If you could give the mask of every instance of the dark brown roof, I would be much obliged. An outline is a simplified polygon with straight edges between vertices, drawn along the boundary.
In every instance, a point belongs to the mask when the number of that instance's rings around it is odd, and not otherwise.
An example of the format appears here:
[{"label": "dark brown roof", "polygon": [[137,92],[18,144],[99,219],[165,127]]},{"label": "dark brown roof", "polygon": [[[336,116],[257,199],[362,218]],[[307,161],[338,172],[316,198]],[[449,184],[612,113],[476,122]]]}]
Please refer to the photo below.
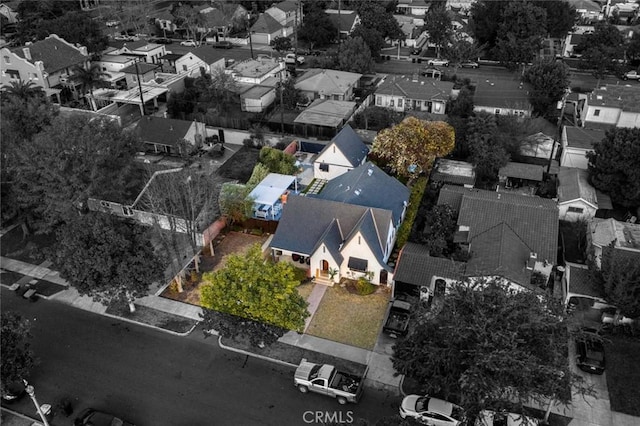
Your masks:
[{"label": "dark brown roof", "polygon": [[154,64],[143,62],[138,62],[121,69],[121,73],[134,74],[145,74],[156,69],[160,68],[160,64]]},{"label": "dark brown roof", "polygon": [[151,116],[144,116],[138,123],[134,132],[143,142],[148,143],[170,146],[177,146],[179,142],[183,139],[191,126],[195,122],[184,120],[180,120]]},{"label": "dark brown roof", "polygon": [[67,68],[82,64],[90,58],[76,48],[54,35],[52,35],[45,39],[34,43],[28,46],[22,46],[10,50],[22,58],[26,59],[24,53],[23,49],[28,48],[32,59],[28,61],[34,63],[37,61],[42,61],[45,69],[48,73],[52,73]]},{"label": "dark brown roof", "polygon": [[477,84],[474,96],[474,105],[481,107],[504,108],[529,111],[532,108],[528,98],[529,85],[510,78],[504,78],[500,79],[480,80]]},{"label": "dark brown roof", "polygon": [[376,89],[376,93],[381,94],[400,96],[416,100],[438,100],[447,101],[450,97],[453,87],[453,83],[449,82],[444,82],[432,79],[407,77],[403,78],[390,76]]},{"label": "dark brown roof", "polygon": [[399,256],[394,276],[395,281],[416,285],[429,285],[433,276],[454,279],[460,279],[463,274],[465,265],[464,263],[444,258],[431,257],[427,248],[419,244],[411,243],[406,243]]}]

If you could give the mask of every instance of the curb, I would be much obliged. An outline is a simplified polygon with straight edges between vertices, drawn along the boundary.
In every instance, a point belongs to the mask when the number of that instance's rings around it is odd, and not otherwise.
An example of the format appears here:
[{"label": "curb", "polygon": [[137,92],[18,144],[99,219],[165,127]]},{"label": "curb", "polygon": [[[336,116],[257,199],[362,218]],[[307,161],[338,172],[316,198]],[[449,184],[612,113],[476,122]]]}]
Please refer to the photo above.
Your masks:
[{"label": "curb", "polygon": [[298,366],[297,364],[293,364],[288,362],[253,353],[248,351],[227,346],[222,343],[222,336],[218,336],[218,342],[219,346],[223,349],[253,357],[272,362],[285,366],[293,368],[297,368]]},{"label": "curb", "polygon": [[1,405],[0,410],[8,413],[12,415],[23,419],[32,422],[32,426],[37,425],[41,426],[43,425],[42,421],[35,418],[36,417],[31,417],[13,410],[3,406],[2,407]]}]

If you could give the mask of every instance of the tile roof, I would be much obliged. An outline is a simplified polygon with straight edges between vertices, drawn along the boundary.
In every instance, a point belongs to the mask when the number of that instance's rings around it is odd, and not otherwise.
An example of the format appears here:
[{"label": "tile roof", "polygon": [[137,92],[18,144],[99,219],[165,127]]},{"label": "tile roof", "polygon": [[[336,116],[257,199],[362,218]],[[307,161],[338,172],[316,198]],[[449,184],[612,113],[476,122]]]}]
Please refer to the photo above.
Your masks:
[{"label": "tile roof", "polygon": [[122,47],[127,49],[131,51],[137,50],[149,44],[149,42],[143,39],[139,40],[133,41],[126,41],[123,45]]},{"label": "tile roof", "polygon": [[628,85],[604,85],[606,86],[594,90],[590,95],[588,99],[589,106],[598,106],[619,108],[626,112],[640,112],[640,87]]},{"label": "tile roof", "polygon": [[327,182],[319,194],[309,195],[311,197],[353,204],[368,207],[373,207],[392,211],[394,224],[398,224],[402,217],[404,206],[408,201],[410,192],[408,188],[396,179],[388,175],[372,163],[368,162]]},{"label": "tile roof", "polygon": [[523,163],[514,162],[510,162],[505,166],[500,169],[498,175],[503,176],[523,179],[541,182],[543,179],[543,174],[544,170],[543,166]]},{"label": "tile roof", "polygon": [[170,146],[177,146],[187,133],[194,123],[193,121],[181,120],[150,116],[144,116],[138,123],[135,128],[134,132],[143,142],[152,143]]},{"label": "tile roof", "polygon": [[580,127],[566,126],[564,128],[566,133],[567,145],[568,147],[589,150],[593,150],[593,144],[602,140],[605,136],[605,131],[601,129],[588,129]]},{"label": "tile roof", "polygon": [[295,123],[315,125],[335,128],[339,127],[351,117],[356,107],[356,103],[348,101],[341,101],[326,99],[315,99],[312,104],[299,114],[294,120]]},{"label": "tile roof", "polygon": [[471,163],[461,161],[438,158],[429,179],[434,182],[440,182],[461,185],[474,185],[476,178],[474,167]]},{"label": "tile roof", "polygon": [[283,27],[277,20],[267,13],[262,13],[253,25],[250,30],[256,33],[260,33],[273,34],[281,30]]},{"label": "tile roof", "polygon": [[456,213],[459,213],[460,208],[462,201],[463,196],[466,190],[467,189],[460,186],[448,184],[445,184],[441,189],[438,197],[437,204],[439,205],[446,204],[450,206]]},{"label": "tile roof", "polygon": [[588,170],[561,167],[558,173],[558,203],[562,204],[577,200],[582,200],[598,209],[597,195],[594,187],[588,181]]},{"label": "tile roof", "polygon": [[359,166],[369,153],[369,149],[363,142],[361,138],[353,129],[349,124],[346,124],[337,135],[333,137],[331,143],[327,144],[320,154],[330,149],[330,146],[335,145],[342,153],[353,167]]},{"label": "tile roof", "polygon": [[501,79],[488,79],[478,81],[474,97],[474,105],[478,107],[504,108],[524,110],[529,110],[532,108],[528,98],[528,93],[530,86],[526,83],[521,83],[520,81],[508,78]]},{"label": "tile roof", "polygon": [[450,259],[431,257],[427,248],[419,244],[411,243],[406,243],[402,249],[398,258],[396,269],[394,273],[394,280],[400,282],[421,286],[429,286],[433,276],[451,279],[460,279],[464,273],[465,263],[455,261]]},{"label": "tile roof", "polygon": [[13,53],[25,60],[24,49],[28,48],[32,59],[28,61],[34,63],[37,61],[43,61],[44,69],[49,73],[51,73],[78,65],[82,65],[90,58],[80,50],[56,35],[52,34],[43,40],[38,41],[28,46],[22,46],[11,49]]},{"label": "tile roof", "polygon": [[297,8],[297,6],[295,2],[290,0],[285,0],[285,1],[278,3],[275,4],[271,7],[277,8],[285,12],[294,12]]},{"label": "tile roof", "polygon": [[569,264],[565,267],[567,268],[568,282],[568,292],[581,295],[601,298],[605,297],[603,289],[596,285],[590,278],[590,271],[586,268],[570,265]]},{"label": "tile roof", "polygon": [[316,93],[327,96],[336,94],[341,95],[345,95],[349,89],[355,86],[363,75],[361,74],[328,69],[311,68],[296,80],[295,88],[303,91]]},{"label": "tile roof", "polygon": [[376,90],[376,94],[380,94],[402,96],[409,99],[420,100],[443,100],[445,101],[449,99],[453,88],[453,83],[439,80],[414,77],[411,76],[402,78],[397,76],[391,76],[386,78],[382,84]]}]

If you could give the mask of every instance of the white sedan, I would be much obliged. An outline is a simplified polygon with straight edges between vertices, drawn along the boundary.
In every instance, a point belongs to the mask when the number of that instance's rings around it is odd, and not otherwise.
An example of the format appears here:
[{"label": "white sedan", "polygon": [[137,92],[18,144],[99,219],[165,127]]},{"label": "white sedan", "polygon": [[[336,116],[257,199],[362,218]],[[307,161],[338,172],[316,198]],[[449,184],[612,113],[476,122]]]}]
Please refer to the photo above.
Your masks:
[{"label": "white sedan", "polygon": [[193,40],[187,40],[180,42],[180,44],[181,46],[196,47],[197,45],[195,41]]},{"label": "white sedan", "polygon": [[462,408],[450,402],[428,396],[412,395],[408,395],[403,400],[399,409],[399,413],[402,418],[412,417],[421,422],[433,426],[457,426],[463,423],[465,416]]},{"label": "white sedan", "polygon": [[435,66],[443,66],[448,67],[449,65],[449,61],[445,59],[430,59],[427,63],[428,65]]}]

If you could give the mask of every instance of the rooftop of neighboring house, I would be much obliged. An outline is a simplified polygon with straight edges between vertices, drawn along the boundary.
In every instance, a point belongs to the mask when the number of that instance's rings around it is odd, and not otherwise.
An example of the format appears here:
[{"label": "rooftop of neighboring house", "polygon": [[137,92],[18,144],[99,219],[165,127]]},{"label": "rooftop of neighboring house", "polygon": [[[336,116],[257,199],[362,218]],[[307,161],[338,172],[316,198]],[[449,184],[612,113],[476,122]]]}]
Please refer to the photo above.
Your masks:
[{"label": "rooftop of neighboring house", "polygon": [[607,246],[615,239],[617,247],[640,250],[640,224],[636,223],[624,222],[618,221],[612,218],[607,219],[595,218],[589,223],[589,229],[591,236],[591,240],[594,245],[602,247]]},{"label": "rooftop of neighboring house", "polygon": [[341,10],[338,14],[338,10],[332,9],[326,9],[325,12],[329,17],[332,23],[338,28],[340,32],[346,32],[350,31],[353,27],[358,15],[355,10]]},{"label": "rooftop of neighboring house", "polygon": [[577,200],[582,200],[596,208],[598,207],[598,199],[595,188],[588,182],[588,170],[561,167],[558,173],[558,187],[557,192],[559,205]]},{"label": "rooftop of neighboring house", "polygon": [[150,17],[158,20],[167,21],[173,21],[176,19],[170,12],[167,8],[153,12],[151,12]]},{"label": "rooftop of neighboring house", "polygon": [[369,161],[331,180],[321,189],[320,193],[307,196],[368,207],[373,207],[391,211],[393,215],[394,224],[399,223],[402,218],[402,214],[408,200],[410,192],[408,188],[396,179],[390,176]]},{"label": "rooftop of neighboring house", "polygon": [[[131,41],[126,41],[121,47],[126,48],[131,51],[137,50],[141,50],[151,43],[147,42],[149,41],[142,39],[141,40]],[[160,45],[156,44],[150,44],[157,47],[161,46]]]},{"label": "rooftop of neighboring house", "polygon": [[312,92],[323,94],[328,96],[334,94],[343,94],[347,92],[349,88],[356,86],[362,76],[362,74],[348,72],[329,69],[310,68],[303,75],[297,78],[295,88],[303,91]]},{"label": "rooftop of neighboring house", "polygon": [[382,94],[396,96],[402,96],[409,99],[420,100],[448,100],[451,94],[454,84],[450,82],[424,78],[416,76],[403,76],[399,77],[389,76],[384,81],[376,90],[376,94]]},{"label": "rooftop of neighboring house", "polygon": [[137,62],[124,68],[120,72],[128,74],[145,74],[152,71],[160,68],[160,64],[155,64],[143,62]]},{"label": "rooftop of neighboring house", "polygon": [[543,132],[539,132],[532,135],[526,136],[520,145],[520,155],[530,157],[549,159],[555,143],[554,138]]},{"label": "rooftop of neighboring house", "polygon": [[604,293],[603,289],[595,285],[595,284],[590,278],[590,272],[588,268],[576,265],[566,264],[566,272],[568,284],[568,292],[575,294],[600,298],[604,298]]},{"label": "rooftop of neighboring house", "polygon": [[37,61],[42,61],[46,71],[51,73],[85,63],[89,58],[86,47],[76,47],[54,34],[52,34],[44,39],[28,45],[18,47],[11,49],[14,54],[33,63]]},{"label": "rooftop of neighboring house", "polygon": [[403,247],[398,258],[396,269],[394,273],[394,280],[397,281],[417,285],[428,285],[434,276],[451,279],[459,279],[463,276],[466,264],[449,259],[433,257],[429,255],[429,251],[426,247],[419,244],[408,242]]},{"label": "rooftop of neighboring house", "polygon": [[229,68],[230,71],[242,77],[254,78],[261,77],[277,69],[281,69],[281,64],[278,62],[269,58],[265,58],[263,59],[247,59],[236,64]]},{"label": "rooftop of neighboring house", "polygon": [[246,85],[244,91],[240,93],[241,98],[258,99],[270,92],[275,90],[274,87],[258,85]]},{"label": "rooftop of neighboring house", "polygon": [[431,181],[455,184],[460,185],[469,185],[473,186],[475,183],[476,177],[473,164],[461,161],[438,158],[431,173]]},{"label": "rooftop of neighboring house", "polygon": [[359,134],[355,132],[353,128],[347,123],[320,152],[319,155],[330,149],[330,146],[335,145],[342,153],[350,163],[351,165],[355,166],[360,165],[363,160],[368,155],[369,150],[362,140]]},{"label": "rooftop of neighboring house", "polygon": [[194,123],[193,121],[172,119],[152,116],[145,116],[138,122],[133,133],[145,142],[171,146],[177,146],[187,133]]},{"label": "rooftop of neighboring house", "polygon": [[516,178],[540,182],[543,180],[543,176],[544,170],[543,166],[516,162],[510,162],[505,166],[500,169],[498,175],[512,178]]},{"label": "rooftop of neighboring house", "polygon": [[99,60],[99,62],[108,62],[113,63],[124,64],[130,62],[135,61],[138,59],[128,55],[110,54],[105,54],[107,55],[102,55]]},{"label": "rooftop of neighboring house", "polygon": [[531,87],[527,84],[511,78],[494,79],[478,80],[474,97],[474,105],[481,107],[488,107],[527,110],[531,108],[528,97],[528,92]]},{"label": "rooftop of neighboring house", "polygon": [[598,107],[596,106],[619,108],[626,112],[640,112],[640,87],[636,86],[618,85],[607,85],[605,86],[594,90],[590,95],[588,99],[589,106]]},{"label": "rooftop of neighboring house", "polygon": [[381,263],[384,255],[383,249],[392,221],[392,211],[303,196],[290,195],[283,207],[283,212],[277,229],[270,244],[271,247],[283,249],[302,254],[311,254],[324,243],[334,257],[338,257],[340,248],[353,237],[359,231],[367,244]]},{"label": "rooftop of neighboring house", "polygon": [[282,29],[282,26],[277,20],[267,13],[262,13],[256,21],[251,27],[251,31],[255,33],[261,33],[272,34]]},{"label": "rooftop of neighboring house", "polygon": [[428,0],[399,0],[398,2],[398,6],[403,6],[422,7],[429,7],[430,1]]},{"label": "rooftop of neighboring house", "polygon": [[191,55],[195,56],[203,61],[208,64],[212,64],[220,60],[225,58],[225,54],[219,49],[212,49],[211,46],[204,45],[194,49],[190,52],[188,52],[180,56],[183,57]]},{"label": "rooftop of neighboring house", "polygon": [[564,129],[566,133],[567,145],[568,147],[588,150],[592,150],[594,142],[600,142],[605,136],[605,131],[601,129],[588,129],[580,127],[569,126],[565,126]]},{"label": "rooftop of neighboring house", "polygon": [[468,241],[496,226],[503,223],[509,226],[510,230],[504,229],[499,229],[492,232],[508,237],[511,229],[533,252],[538,253],[539,259],[544,259],[551,263],[556,263],[559,212],[555,200],[533,196],[529,196],[512,193],[503,193],[478,189],[468,189],[460,186],[444,185],[440,192],[437,204],[448,204],[459,213],[457,225],[469,227]]},{"label": "rooftop of neighboring house", "polygon": [[328,99],[316,99],[303,111],[294,119],[295,123],[314,125],[334,128],[338,128],[351,117],[357,105],[355,102],[347,101],[340,101]]},{"label": "rooftop of neighboring house", "polygon": [[273,4],[272,8],[276,8],[281,10],[285,12],[293,12],[297,9],[297,5],[295,1],[290,0],[286,0],[284,1],[279,3]]},{"label": "rooftop of neighboring house", "polygon": [[595,12],[599,12],[602,10],[602,6],[596,2],[591,0],[567,0],[570,4],[574,6],[577,11]]}]

